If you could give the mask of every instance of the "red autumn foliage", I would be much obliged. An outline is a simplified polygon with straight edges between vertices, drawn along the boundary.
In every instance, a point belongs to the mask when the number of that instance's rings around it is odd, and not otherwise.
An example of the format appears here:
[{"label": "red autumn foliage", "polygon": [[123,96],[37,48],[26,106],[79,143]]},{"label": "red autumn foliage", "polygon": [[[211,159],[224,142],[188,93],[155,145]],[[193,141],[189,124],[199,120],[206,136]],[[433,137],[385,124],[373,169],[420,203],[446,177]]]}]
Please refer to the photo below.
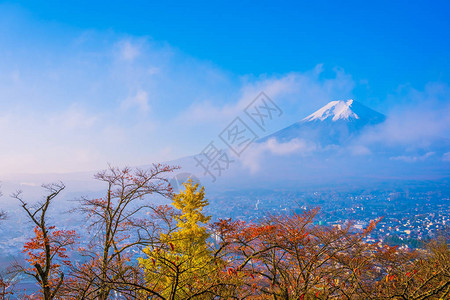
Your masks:
[{"label": "red autumn foliage", "polygon": [[[66,253],[67,249],[66,247],[75,243],[77,236],[76,232],[73,230],[54,230],[56,226],[50,226],[48,229],[49,233],[47,238],[44,238],[42,230],[37,225],[34,229],[35,236],[30,241],[25,243],[24,248],[22,252],[26,253],[29,257],[25,260],[33,266],[36,264],[43,265],[45,264],[45,244],[50,245],[51,258],[53,262],[55,258],[59,258],[61,263],[67,266],[72,266],[71,261]],[[51,268],[59,268],[61,264],[54,262]]]},{"label": "red autumn foliage", "polygon": [[[407,250],[376,243],[369,243],[366,238],[381,219],[374,220],[363,230],[355,230],[350,221],[339,227],[320,226],[315,220],[318,208],[297,214],[269,215],[257,222],[222,220],[209,225],[214,268],[206,278],[200,278],[195,273],[186,285],[190,289],[200,291],[194,296],[182,297],[178,299],[352,299],[447,299],[450,294],[450,251],[446,240],[431,241],[423,250]],[[34,278],[41,288],[40,295],[29,295],[22,299],[97,299],[104,300],[119,297],[126,299],[167,299],[159,291],[172,288],[159,281],[155,283],[156,289],[149,288],[142,269],[135,261],[140,249],[152,244],[156,252],[163,248],[178,251],[173,242],[160,240],[161,233],[169,233],[174,229],[173,218],[179,212],[168,206],[153,206],[146,202],[145,195],[156,194],[170,197],[172,191],[164,174],[174,169],[156,164],[153,169],[145,171],[114,168],[96,175],[98,179],[106,183],[108,187],[103,198],[81,199],[80,208],[88,217],[93,234],[90,243],[77,251],[78,261],[73,258],[67,248],[73,245],[77,236],[73,230],[59,230],[54,226],[48,226],[46,214],[51,200],[63,189],[64,185],[53,185],[49,187],[50,193],[45,202],[31,208],[17,195],[30,219],[35,224],[34,235],[23,247],[29,265],[18,269]],[[0,280],[0,291],[4,290],[3,298],[12,293],[9,282]],[[68,268],[70,273],[63,275]]]}]

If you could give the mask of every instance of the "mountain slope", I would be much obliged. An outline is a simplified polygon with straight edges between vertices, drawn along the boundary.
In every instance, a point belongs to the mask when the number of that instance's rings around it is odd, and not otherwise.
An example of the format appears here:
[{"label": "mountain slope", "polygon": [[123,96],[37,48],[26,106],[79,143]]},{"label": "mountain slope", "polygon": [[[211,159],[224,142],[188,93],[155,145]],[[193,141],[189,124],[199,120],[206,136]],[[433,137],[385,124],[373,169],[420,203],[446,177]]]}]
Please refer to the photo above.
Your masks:
[{"label": "mountain slope", "polygon": [[312,114],[298,122],[277,132],[259,140],[259,142],[264,142],[272,138],[276,139],[280,142],[287,142],[295,138],[313,141],[323,146],[334,144],[342,144],[358,134],[361,130],[367,126],[373,125],[381,123],[385,120],[385,116],[373,110],[354,100],[349,100],[345,101],[332,101]]}]

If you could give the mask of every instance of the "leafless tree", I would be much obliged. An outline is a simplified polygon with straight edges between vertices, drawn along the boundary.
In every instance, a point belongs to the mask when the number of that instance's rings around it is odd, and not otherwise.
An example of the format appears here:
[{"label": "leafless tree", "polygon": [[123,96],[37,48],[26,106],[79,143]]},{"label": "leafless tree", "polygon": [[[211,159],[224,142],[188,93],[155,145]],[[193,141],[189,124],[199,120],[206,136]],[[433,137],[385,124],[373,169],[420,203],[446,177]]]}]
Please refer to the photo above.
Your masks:
[{"label": "leafless tree", "polygon": [[[0,211],[0,220],[5,220],[7,216],[7,213],[5,211],[1,210]],[[2,192],[0,190],[0,197],[2,196]]]},{"label": "leafless tree", "polygon": [[136,249],[156,242],[159,224],[155,219],[164,220],[166,224],[170,224],[171,217],[165,209],[151,204],[146,197],[150,195],[160,195],[164,197],[172,197],[172,191],[167,176],[171,172],[177,168],[164,165],[156,164],[151,168],[147,170],[111,167],[107,170],[96,174],[95,178],[105,183],[107,187],[104,197],[98,198],[83,198],[80,202],[80,209],[88,218],[89,227],[92,233],[92,238],[87,248],[80,251],[85,261],[73,267],[71,288],[69,292],[74,299],[95,299],[105,300],[114,291],[134,297],[139,287],[145,285],[138,282],[143,278],[135,263],[130,263]]}]

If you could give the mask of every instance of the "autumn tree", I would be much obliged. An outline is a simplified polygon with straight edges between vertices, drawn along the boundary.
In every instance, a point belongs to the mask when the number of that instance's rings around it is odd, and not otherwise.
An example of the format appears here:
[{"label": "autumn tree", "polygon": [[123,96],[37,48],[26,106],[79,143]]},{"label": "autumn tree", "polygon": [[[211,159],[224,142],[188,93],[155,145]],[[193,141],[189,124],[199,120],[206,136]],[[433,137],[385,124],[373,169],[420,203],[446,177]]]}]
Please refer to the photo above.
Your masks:
[{"label": "autumn tree", "polygon": [[140,247],[144,247],[155,243],[155,233],[160,225],[155,220],[164,220],[168,212],[166,207],[152,205],[147,196],[158,195],[165,197],[171,197],[172,191],[166,176],[176,168],[158,164],[147,170],[125,168],[121,169],[112,167],[95,175],[96,179],[106,184],[107,188],[104,196],[99,198],[84,198],[80,200],[80,210],[86,215],[92,237],[89,244],[81,252],[84,262],[74,266],[72,273],[72,280],[71,289],[68,293],[72,299],[96,299],[103,300],[108,298],[112,292],[117,292],[131,299],[135,299],[142,283],[142,273],[131,261],[134,251]]},{"label": "autumn tree", "polygon": [[[413,250],[368,241],[369,235],[380,219],[374,220],[364,229],[355,229],[351,221],[344,222],[339,226],[321,226],[316,221],[318,209],[267,216],[252,222],[220,220],[212,224],[204,211],[208,204],[204,188],[190,181],[184,184],[184,189],[177,194],[173,193],[166,177],[174,168],[155,164],[150,170],[111,168],[97,174],[96,178],[108,186],[101,198],[81,198],[79,209],[86,214],[91,235],[88,243],[69,259],[67,248],[74,244],[76,237],[75,231],[59,230],[49,222],[49,206],[65,187],[62,183],[44,186],[49,193],[43,201],[33,206],[24,201],[20,192],[13,195],[22,205],[23,209],[35,227],[34,234],[24,245],[27,265],[14,265],[13,271],[32,276],[40,286],[40,295],[29,295],[27,299],[142,299],[176,300],[199,299],[294,299],[298,300],[321,299],[409,299],[413,300],[432,299],[450,299],[450,254],[448,238],[437,239],[427,243],[425,248]],[[12,293],[14,277],[0,277],[0,299],[18,296]],[[153,205],[149,198],[152,194],[172,199],[172,205]]]},{"label": "autumn tree", "polygon": [[334,297],[338,299],[345,297],[340,288],[345,281],[349,281],[350,271],[339,261],[346,257],[352,257],[358,260],[361,254],[369,254],[368,245],[364,243],[363,239],[374,227],[377,222],[373,222],[363,231],[353,231],[350,223],[342,227],[331,227],[319,226],[313,222],[318,210],[314,209],[299,214],[295,213],[273,216],[268,216],[259,222],[247,224],[242,222],[221,221],[215,224],[223,246],[228,248],[229,261],[233,261],[234,266],[230,267],[235,276],[243,280],[237,294],[241,297],[250,297],[254,299],[301,299],[320,296],[329,299]]},{"label": "autumn tree", "polygon": [[176,223],[176,229],[170,233],[161,232],[160,237],[160,244],[156,244],[144,249],[145,257],[139,260],[140,265],[145,269],[147,287],[159,293],[156,298],[165,299],[211,299],[212,295],[216,294],[220,283],[210,279],[217,278],[218,270],[223,268],[223,263],[218,256],[210,241],[211,234],[207,228],[210,218],[204,214],[203,210],[208,204],[205,195],[204,187],[199,188],[199,184],[193,184],[192,179],[184,184],[184,190],[173,196],[173,205],[180,213],[173,216]]},{"label": "autumn tree", "polygon": [[423,249],[417,249],[413,250],[405,249],[383,245],[374,253],[372,261],[375,272],[375,276],[367,279],[367,286],[370,291],[371,298],[378,299],[409,299],[413,300],[426,299],[446,299],[450,298],[450,251],[447,239],[438,238],[428,242]]},{"label": "autumn tree", "polygon": [[13,282],[3,274],[0,274],[0,299],[2,300],[7,299],[11,299],[14,293],[13,291],[14,287],[14,282]]},{"label": "autumn tree", "polygon": [[35,226],[34,231],[34,235],[29,241],[25,243],[23,251],[28,256],[26,260],[29,266],[23,266],[18,264],[13,266],[13,270],[30,276],[36,280],[40,287],[40,297],[46,300],[54,299],[59,297],[59,293],[64,282],[64,273],[61,267],[71,265],[70,261],[66,253],[67,247],[75,244],[76,232],[69,230],[57,230],[55,226],[47,224],[49,207],[55,197],[57,197],[65,187],[63,183],[56,183],[42,186],[47,190],[48,194],[43,201],[31,207],[22,197],[20,191],[14,194],[13,197],[20,201],[22,207],[28,217]]}]

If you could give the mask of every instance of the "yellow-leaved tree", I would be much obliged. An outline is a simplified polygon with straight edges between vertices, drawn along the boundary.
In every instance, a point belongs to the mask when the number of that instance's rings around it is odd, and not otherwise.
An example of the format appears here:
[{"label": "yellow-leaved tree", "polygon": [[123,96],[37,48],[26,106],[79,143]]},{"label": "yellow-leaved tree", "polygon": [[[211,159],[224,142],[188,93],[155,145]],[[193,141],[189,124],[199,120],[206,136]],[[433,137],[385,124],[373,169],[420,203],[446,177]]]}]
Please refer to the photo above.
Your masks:
[{"label": "yellow-leaved tree", "polygon": [[139,259],[140,265],[144,268],[147,288],[157,293],[152,293],[153,297],[161,299],[210,299],[217,283],[214,276],[222,266],[220,259],[215,259],[214,250],[208,242],[210,234],[205,227],[210,220],[210,216],[205,216],[203,209],[208,204],[203,186],[199,190],[199,184],[193,184],[192,179],[184,184],[184,190],[173,196],[173,206],[180,211],[173,217],[176,224],[175,230],[160,234],[160,240],[158,245],[148,247],[144,249],[145,257]]}]

